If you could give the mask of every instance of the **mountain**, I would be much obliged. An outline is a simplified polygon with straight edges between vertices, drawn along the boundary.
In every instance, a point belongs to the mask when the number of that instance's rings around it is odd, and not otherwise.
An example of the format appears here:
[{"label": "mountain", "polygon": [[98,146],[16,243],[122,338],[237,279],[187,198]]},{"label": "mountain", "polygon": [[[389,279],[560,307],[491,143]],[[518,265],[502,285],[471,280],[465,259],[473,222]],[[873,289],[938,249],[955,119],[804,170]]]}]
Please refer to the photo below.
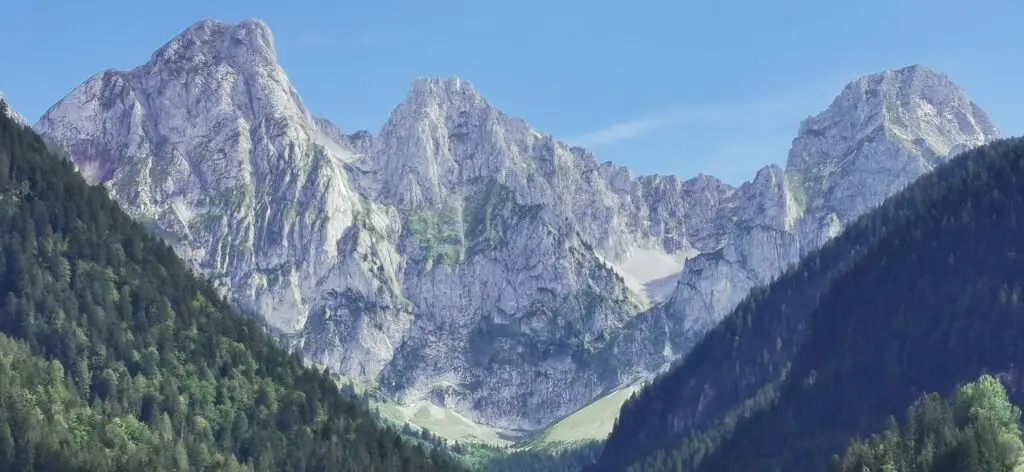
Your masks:
[{"label": "mountain", "polygon": [[[569,166],[575,158],[549,138],[536,137],[523,123],[500,114],[462,81],[419,80],[378,137],[354,135],[341,140],[336,129],[308,114],[276,62],[271,32],[257,20],[236,25],[206,20],[190,28],[155,53],[149,63],[129,72],[108,71],[93,77],[50,110],[35,127],[67,148],[86,179],[104,183],[130,214],[148,224],[245,311],[262,316],[310,358],[348,375],[376,379],[402,401],[428,398],[443,406],[452,406],[475,419],[511,428],[541,426],[549,419],[571,412],[574,403],[598,394],[605,384],[580,374],[577,388],[565,389],[564,379],[576,376],[572,352],[586,352],[584,342],[619,324],[640,307],[618,277],[596,257],[566,218],[565,208],[537,204],[556,194],[548,182],[536,180],[543,166]],[[479,147],[500,145],[518,161],[473,159]],[[495,135],[476,144],[452,133],[460,125],[485,136],[492,125]],[[529,149],[508,146],[498,131],[508,128],[531,142]],[[457,158],[465,185],[451,188],[451,174]],[[534,147],[547,161],[533,162],[517,157]],[[555,402],[538,392],[556,392],[568,399]],[[507,170],[504,180],[486,177]],[[369,154],[356,154],[361,143]],[[576,170],[564,174],[580,180]]]},{"label": "mountain", "polygon": [[1024,210],[1024,139],[1001,140],[965,153],[922,178],[856,222],[765,289],[756,291],[698,344],[683,361],[626,403],[595,471],[726,470],[823,470],[830,455],[841,453],[851,439],[882,431],[887,417],[900,415],[916,398],[927,392],[951,393],[959,385],[988,372],[1003,377],[1015,402],[1024,400],[1018,367],[1021,361],[1021,292],[1024,280],[1019,272],[1022,234],[1017,215]]},{"label": "mountain", "polygon": [[12,107],[7,102],[2,91],[0,91],[0,114],[5,116],[21,126],[29,126],[27,120]]},{"label": "mountain", "polygon": [[50,153],[46,143],[28,128],[5,115],[0,117],[0,268],[4,302],[0,305],[0,426],[0,470],[81,471],[108,470],[242,470],[454,471],[463,469],[439,449],[409,445],[396,431],[380,427],[357,399],[344,396],[328,373],[304,366],[300,358],[279,346],[259,323],[234,311],[212,286],[196,278],[169,247],[120,210],[103,187],[89,186],[68,161]]},{"label": "mountain", "polygon": [[766,283],[854,218],[958,150],[984,144],[999,134],[986,117],[949,78],[919,66],[868,76],[852,82],[826,112],[803,123],[786,169],[770,165],[737,189],[713,177],[634,176],[627,168],[597,161],[592,152],[565,144],[500,111],[461,78],[418,79],[378,133],[345,134],[327,120],[310,115],[279,65],[270,29],[255,19],[232,24],[208,20],[191,26],[132,71],[106,71],[89,79],[41,117],[34,129],[65,148],[88,181],[103,184],[128,212],[170,242],[178,253],[248,314],[261,317],[306,358],[346,375],[374,382],[400,404],[433,403],[474,421],[509,431],[536,430],[570,414],[597,397],[650,376],[681,356],[752,288]]},{"label": "mountain", "polygon": [[618,356],[643,360],[643,370],[651,371],[685,354],[696,340],[728,314],[752,289],[766,285],[805,255],[839,234],[844,226],[958,152],[992,141],[1000,135],[985,113],[967,97],[964,91],[946,76],[919,65],[863,76],[851,82],[824,112],[803,121],[790,151],[785,170],[773,165],[760,170],[754,180],[731,193],[711,220],[722,226],[714,240],[695,245],[701,252],[687,263],[668,302],[631,320],[615,349]]},{"label": "mountain", "polygon": [[[394,211],[361,199],[348,178],[344,160],[355,156],[329,139],[304,107],[276,61],[273,37],[263,23],[251,21],[232,26],[204,20],[156,52],[148,64],[130,72],[107,71],[94,76],[46,114],[35,127],[66,147],[88,182],[103,182],[128,213],[171,241],[177,252],[248,313],[260,315],[274,328],[291,334],[306,325],[310,316],[343,319],[347,329],[332,341],[348,349],[329,351],[330,365],[340,371],[376,375],[393,353],[411,319],[407,302],[401,299],[396,278],[398,259],[393,235],[397,224]],[[360,303],[377,309],[349,311]]]}]

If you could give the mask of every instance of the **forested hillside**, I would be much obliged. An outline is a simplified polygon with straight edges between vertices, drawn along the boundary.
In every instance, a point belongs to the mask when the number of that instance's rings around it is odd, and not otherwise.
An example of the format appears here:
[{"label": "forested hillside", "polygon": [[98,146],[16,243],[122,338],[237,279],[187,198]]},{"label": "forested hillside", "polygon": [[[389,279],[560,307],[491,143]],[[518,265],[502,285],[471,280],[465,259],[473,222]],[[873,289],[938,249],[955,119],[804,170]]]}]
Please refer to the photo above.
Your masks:
[{"label": "forested hillside", "polygon": [[537,450],[525,450],[513,452],[505,456],[494,459],[483,468],[484,472],[578,472],[585,467],[594,463],[597,459],[603,446],[601,442],[592,442],[587,444],[576,445],[564,450],[553,451]]},{"label": "forested hillside", "polygon": [[79,471],[235,470],[436,471],[460,469],[446,454],[407,444],[395,431],[377,426],[368,412],[355,401],[341,394],[329,375],[307,368],[268,338],[259,324],[237,315],[207,283],[195,278],[168,246],[127,217],[100,187],[89,187],[67,161],[53,157],[39,137],[0,113],[0,345],[0,470]]},{"label": "forested hillside", "polygon": [[1024,212],[1024,140],[1003,140],[961,155],[856,222],[840,236],[765,289],[752,295],[673,369],[625,405],[596,470],[662,470],[797,471],[824,470],[830,455],[840,453],[851,438],[883,430],[887,416],[898,415],[925,391],[945,393],[985,372],[1009,372],[1012,387],[1019,384],[1015,368],[1024,358],[1024,230],[1017,220]]},{"label": "forested hillside", "polygon": [[952,401],[945,401],[939,395],[932,393],[925,396],[908,409],[902,428],[891,417],[884,433],[872,435],[868,440],[852,442],[843,460],[834,455],[830,462],[830,472],[894,471],[905,472],[975,471],[984,472],[1006,472],[1022,470],[1021,461],[1024,448],[1021,432],[1020,409],[1011,403],[1004,388],[997,379],[986,375],[976,381],[961,387]]}]

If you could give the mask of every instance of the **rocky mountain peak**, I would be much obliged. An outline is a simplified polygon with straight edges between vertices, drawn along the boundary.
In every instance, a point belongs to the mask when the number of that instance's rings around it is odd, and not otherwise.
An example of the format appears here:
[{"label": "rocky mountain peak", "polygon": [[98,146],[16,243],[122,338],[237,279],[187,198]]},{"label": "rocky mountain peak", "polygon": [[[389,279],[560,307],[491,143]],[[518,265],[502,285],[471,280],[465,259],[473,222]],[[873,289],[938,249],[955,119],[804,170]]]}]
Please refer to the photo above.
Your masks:
[{"label": "rocky mountain peak", "polygon": [[454,102],[460,97],[475,100],[483,100],[476,91],[472,83],[456,76],[451,76],[447,77],[421,77],[414,79],[411,85],[409,93],[409,97],[440,97],[445,96],[450,100]]},{"label": "rocky mountain peak", "polygon": [[713,177],[636,176],[624,167],[598,162],[592,153],[531,129],[524,120],[506,115],[459,77],[417,79],[376,137],[364,132],[347,135],[328,120],[310,116],[276,59],[273,37],[265,24],[253,19],[234,24],[205,20],[185,30],[134,71],[97,74],[48,111],[35,128],[67,148],[84,175],[105,185],[126,210],[172,242],[177,252],[245,311],[262,317],[310,359],[345,375],[375,382],[390,396],[408,406],[421,401],[454,409],[467,418],[510,430],[538,428],[566,415],[615,386],[639,379],[678,357],[754,287],[762,285],[858,215],[930,168],[936,155],[989,140],[995,132],[987,117],[945,78],[920,67],[865,76],[851,83],[826,112],[805,121],[791,151],[789,169],[768,165],[751,182],[735,188]]},{"label": "rocky mountain peak", "polygon": [[804,250],[816,247],[839,232],[841,226],[898,191],[957,152],[983,144],[999,137],[999,132],[984,111],[969,99],[964,90],[947,76],[919,65],[862,76],[851,81],[825,111],[803,121],[788,157],[787,172],[795,209],[812,215],[802,226]]},{"label": "rocky mountain peak", "polygon": [[439,204],[460,193],[466,181],[482,181],[492,177],[499,177],[511,167],[521,170],[531,164],[524,162],[525,151],[539,135],[532,131],[523,120],[505,115],[481,96],[470,83],[457,77],[443,78],[421,78],[414,80],[405,99],[391,114],[374,145],[372,156],[380,183],[380,199],[403,208]]},{"label": "rocky mountain peak", "polygon": [[971,101],[964,90],[947,76],[922,65],[912,65],[904,68],[887,70],[857,78],[846,85],[840,94],[825,111],[802,122],[787,163],[787,170],[803,171],[809,167],[834,166],[837,162],[821,163],[822,156],[837,157],[852,156],[849,150],[882,136],[907,142],[919,150],[924,159],[929,161],[946,157],[956,144],[979,145],[997,138],[1000,133],[983,110]]},{"label": "rocky mountain peak", "polygon": [[260,20],[248,19],[235,24],[212,20],[203,20],[189,27],[156,52],[148,63],[131,72],[139,86],[150,89],[161,98],[173,101],[185,101],[186,107],[195,107],[200,98],[217,98],[207,105],[214,107],[227,104],[257,120],[269,119],[290,121],[295,116],[305,132],[310,133],[316,128],[311,115],[307,112],[286,74],[277,61],[274,37],[267,25]]},{"label": "rocky mountain peak", "polygon": [[156,63],[173,63],[183,61],[225,60],[229,58],[241,56],[247,59],[262,62],[276,63],[276,49],[274,37],[268,26],[260,20],[249,19],[236,23],[208,19],[200,21],[189,27],[154,53],[151,62]]},{"label": "rocky mountain peak", "polygon": [[[241,170],[265,163],[249,160],[274,153],[290,161],[309,160],[310,153],[296,153],[294,149],[280,149],[270,153],[258,153],[231,147],[247,141],[251,127],[266,136],[281,136],[300,141],[318,138],[320,132],[276,58],[273,35],[265,24],[258,20],[246,20],[235,24],[212,20],[203,20],[189,27],[154,53],[149,62],[129,71],[108,70],[93,76],[48,110],[34,128],[67,147],[86,178],[94,182],[104,182],[114,177],[114,172],[136,156],[174,156],[175,163],[160,159],[161,163],[179,166],[185,161],[210,158],[197,150],[216,154],[217,149],[230,149]],[[196,176],[209,185],[233,187],[246,172],[222,176],[209,175],[205,169],[196,169]],[[210,138],[216,134],[225,141],[214,144]]]},{"label": "rocky mountain peak", "polygon": [[2,113],[23,126],[28,126],[27,120],[20,114],[7,102],[5,97],[3,91],[0,91],[0,113]]},{"label": "rocky mountain peak", "polygon": [[[189,27],[154,54],[150,61],[130,71],[108,71],[92,77],[49,110],[34,128],[68,149],[76,165],[90,181],[104,183],[129,213],[146,221],[172,242],[180,255],[211,278],[246,311],[262,315],[274,327],[288,332],[300,328],[310,312],[323,306],[321,284],[332,284],[342,256],[353,264],[344,275],[359,289],[371,293],[388,291],[351,255],[361,236],[352,228],[356,217],[362,218],[360,228],[386,224],[387,217],[368,202],[362,206],[340,163],[353,157],[353,152],[331,134],[338,129],[313,120],[276,59],[273,36],[264,23],[251,19],[235,24],[205,20]],[[338,244],[344,233],[348,246]]]},{"label": "rocky mountain peak", "polygon": [[341,129],[337,125],[326,118],[320,117],[314,117],[314,120],[321,132],[327,137],[337,142],[344,142],[345,136]]},{"label": "rocky mountain peak", "polygon": [[488,110],[493,108],[475,89],[471,83],[455,76],[445,78],[423,77],[413,80],[406,96],[399,106],[395,109],[389,122],[406,122],[410,119],[418,118],[440,120],[443,124],[450,117],[457,117],[460,113],[464,115],[479,110]]},{"label": "rocky mountain peak", "polygon": [[674,291],[666,304],[637,316],[630,323],[654,334],[662,331],[650,328],[650,323],[659,323],[672,335],[664,338],[649,334],[621,336],[618,349],[626,352],[648,344],[661,353],[647,353],[649,370],[666,364],[687,351],[694,341],[732,310],[753,287],[763,286],[806,253],[826,243],[851,222],[957,152],[981,145],[1000,136],[986,114],[948,77],[923,66],[917,65],[859,77],[848,84],[826,110],[802,122],[789,154],[786,169],[772,165],[762,168],[753,179],[733,191],[691,193],[687,196],[708,195],[710,204],[689,207],[691,214],[700,215],[700,230],[686,232],[687,239],[700,253],[687,260]]}]

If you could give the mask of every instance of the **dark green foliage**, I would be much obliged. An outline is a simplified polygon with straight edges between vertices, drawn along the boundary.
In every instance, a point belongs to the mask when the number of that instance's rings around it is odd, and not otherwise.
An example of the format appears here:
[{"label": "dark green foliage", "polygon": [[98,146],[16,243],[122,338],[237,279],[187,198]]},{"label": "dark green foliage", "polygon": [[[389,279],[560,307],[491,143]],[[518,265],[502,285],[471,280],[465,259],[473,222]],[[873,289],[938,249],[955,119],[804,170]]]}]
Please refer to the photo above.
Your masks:
[{"label": "dark green foliage", "polygon": [[596,461],[604,443],[594,442],[557,452],[533,451],[524,451],[514,452],[506,456],[494,460],[486,465],[484,472],[576,472]]},{"label": "dark green foliage", "polygon": [[1024,229],[1016,221],[1024,212],[1024,140],[1003,140],[959,156],[850,226],[844,233],[769,286],[751,295],[677,366],[625,405],[596,470],[651,470],[806,471],[827,469],[831,455],[840,453],[850,438],[884,429],[887,417],[898,415],[925,391],[948,392],[984,372],[1009,372],[1024,359],[1024,306]]},{"label": "dark green foliage", "polygon": [[845,460],[841,461],[835,455],[831,461],[830,469],[840,472],[884,471],[901,472],[938,472],[945,471],[1010,472],[1020,467],[1024,445],[1021,437],[1020,410],[1010,403],[1004,388],[993,376],[983,376],[980,380],[962,387],[954,403],[945,402],[936,394],[928,394],[909,408],[902,430],[891,417],[884,434],[875,434],[865,441],[853,441],[847,450]]},{"label": "dark green foliage", "polygon": [[440,264],[450,266],[459,262],[463,255],[464,244],[460,216],[460,208],[456,205],[448,203],[440,206],[436,209],[419,209],[409,215],[405,229],[412,237],[414,243],[418,245],[425,261],[429,262],[436,261]]},{"label": "dark green foliage", "polygon": [[0,116],[0,334],[0,470],[146,470],[236,470],[423,471],[460,469],[437,448],[411,447],[392,429],[378,427],[359,401],[343,395],[329,375],[303,366],[301,359],[277,346],[256,322],[239,316],[208,284],[194,277],[166,244],[151,236],[122,212],[101,187],[89,187],[68,162],[51,155],[40,137]]}]

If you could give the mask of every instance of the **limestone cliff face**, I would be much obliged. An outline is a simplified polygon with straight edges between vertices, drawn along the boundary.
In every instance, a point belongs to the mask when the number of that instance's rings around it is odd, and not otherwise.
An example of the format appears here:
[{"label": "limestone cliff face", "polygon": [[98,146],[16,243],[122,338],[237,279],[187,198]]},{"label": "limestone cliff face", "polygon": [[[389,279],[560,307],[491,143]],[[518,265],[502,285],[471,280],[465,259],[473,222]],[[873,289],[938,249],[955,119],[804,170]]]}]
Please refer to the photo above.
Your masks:
[{"label": "limestone cliff face", "polygon": [[311,359],[344,374],[372,380],[400,402],[428,399],[480,422],[511,430],[540,428],[621,383],[646,376],[680,355],[753,287],[769,281],[804,252],[823,243],[849,221],[958,150],[984,143],[999,135],[985,115],[947,78],[921,67],[885,72],[853,81],[825,113],[803,122],[785,170],[770,165],[737,189],[711,177],[634,176],[624,167],[598,162],[589,151],[560,142],[499,111],[462,79],[418,79],[379,133],[344,133],[329,121],[310,115],[276,60],[273,35],[262,22],[251,20],[235,24],[203,20],[154,53],[150,61],[132,71],[106,71],[89,79],[46,113],[34,129],[65,148],[87,180],[105,185],[126,210],[171,242],[183,258],[210,279],[245,311],[260,317]]},{"label": "limestone cliff face", "polygon": [[[338,342],[352,348],[336,354],[333,367],[374,377],[390,359],[411,321],[411,307],[401,299],[397,230],[400,225],[396,209],[371,203],[356,192],[345,165],[357,155],[329,139],[305,108],[276,61],[273,36],[264,24],[253,20],[234,25],[205,20],[187,30],[155,53],[149,63],[128,72],[108,71],[95,75],[47,112],[34,128],[65,146],[86,179],[106,185],[126,211],[172,242],[178,253],[250,313],[262,315],[272,327],[289,334],[302,330],[312,316],[344,316],[348,329]],[[356,307],[357,302],[378,307],[386,320]]]},{"label": "limestone cliff face", "polygon": [[718,247],[701,247],[701,253],[687,263],[668,302],[633,318],[614,347],[614,357],[630,359],[621,372],[623,379],[632,379],[658,369],[687,351],[698,338],[730,312],[751,289],[769,282],[806,253],[823,245],[846,225],[939,164],[965,150],[999,138],[999,132],[986,115],[949,77],[917,65],[858,78],[847,85],[827,110],[802,122],[790,152],[785,170],[773,165],[761,169],[753,180],[737,189],[716,219],[721,225]]}]

